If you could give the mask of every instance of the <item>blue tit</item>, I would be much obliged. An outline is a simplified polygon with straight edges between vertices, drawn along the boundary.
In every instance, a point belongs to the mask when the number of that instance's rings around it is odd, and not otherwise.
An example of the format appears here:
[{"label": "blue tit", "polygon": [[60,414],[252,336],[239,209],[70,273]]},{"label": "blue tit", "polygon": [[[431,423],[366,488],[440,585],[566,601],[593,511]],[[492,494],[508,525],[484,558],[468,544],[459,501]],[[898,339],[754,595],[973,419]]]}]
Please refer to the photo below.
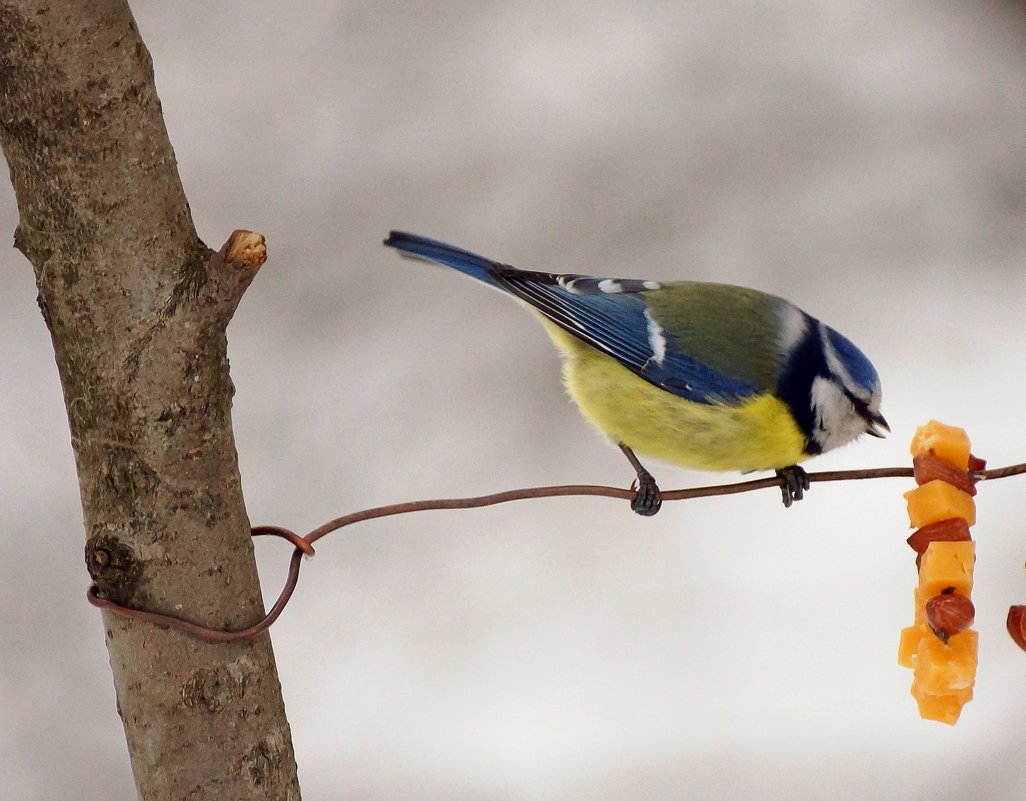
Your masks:
[{"label": "blue tit", "polygon": [[749,288],[697,281],[663,282],[525,271],[422,236],[393,231],[384,243],[406,255],[446,265],[512,295],[534,312],[563,356],[563,374],[567,390],[586,418],[621,448],[637,474],[637,491],[631,507],[641,515],[655,514],[662,504],[659,488],[636,454],[707,472],[776,470],[786,506],[801,498],[810,483],[799,462],[845,444],[866,433],[880,438],[889,427],[880,412],[881,391],[878,373],[866,356],[847,338],[784,299]]}]

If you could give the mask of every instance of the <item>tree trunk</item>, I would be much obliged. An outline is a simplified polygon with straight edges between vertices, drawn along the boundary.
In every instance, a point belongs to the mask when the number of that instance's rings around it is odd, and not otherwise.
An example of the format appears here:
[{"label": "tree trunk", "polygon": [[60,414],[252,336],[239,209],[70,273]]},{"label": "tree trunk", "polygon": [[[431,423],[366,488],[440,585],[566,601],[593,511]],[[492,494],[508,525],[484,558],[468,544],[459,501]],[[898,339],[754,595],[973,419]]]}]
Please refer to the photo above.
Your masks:
[{"label": "tree trunk", "polygon": [[[126,2],[119,0],[0,0],[0,141],[9,165],[21,217],[14,241],[34,266],[42,313],[51,334],[65,398],[80,484],[89,568],[103,595],[124,603],[218,627],[237,628],[254,623],[263,613],[230,421],[231,387],[224,329],[263,259],[263,238],[237,231],[218,254],[205,247],[195,232],[156,94],[151,61]],[[269,637],[232,645],[207,645],[171,631],[102,614],[117,698],[139,793],[142,799],[299,799],[294,755]]]}]

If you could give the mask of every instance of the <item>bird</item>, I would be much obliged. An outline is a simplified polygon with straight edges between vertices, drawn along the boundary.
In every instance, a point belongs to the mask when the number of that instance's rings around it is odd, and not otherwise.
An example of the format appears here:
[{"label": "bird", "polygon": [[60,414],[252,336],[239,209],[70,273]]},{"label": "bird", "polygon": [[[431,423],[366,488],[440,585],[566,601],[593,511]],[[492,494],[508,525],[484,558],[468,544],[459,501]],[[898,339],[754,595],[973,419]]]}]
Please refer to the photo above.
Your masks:
[{"label": "bird", "polygon": [[785,507],[802,498],[810,480],[800,462],[846,444],[865,434],[882,438],[890,428],[881,413],[881,380],[872,363],[849,339],[785,299],[755,289],[705,281],[659,281],[523,270],[430,238],[393,230],[383,244],[407,256],[450,267],[516,298],[537,316],[562,356],[565,387],[585,417],[623,452],[636,474],[631,509],[644,517],[656,514],[662,506],[662,492],[639,456],[701,471],[776,471]]}]

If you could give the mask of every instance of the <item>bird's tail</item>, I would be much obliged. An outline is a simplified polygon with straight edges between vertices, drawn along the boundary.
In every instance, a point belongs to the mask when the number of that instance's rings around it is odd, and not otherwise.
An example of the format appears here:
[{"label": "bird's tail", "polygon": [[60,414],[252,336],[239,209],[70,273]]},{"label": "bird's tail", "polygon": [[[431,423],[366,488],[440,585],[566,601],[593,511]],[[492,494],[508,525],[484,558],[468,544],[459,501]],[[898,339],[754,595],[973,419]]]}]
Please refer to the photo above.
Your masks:
[{"label": "bird's tail", "polygon": [[451,245],[410,233],[392,231],[382,244],[395,248],[405,255],[445,265],[492,285],[496,285],[491,273],[491,269],[495,262],[473,253]]}]

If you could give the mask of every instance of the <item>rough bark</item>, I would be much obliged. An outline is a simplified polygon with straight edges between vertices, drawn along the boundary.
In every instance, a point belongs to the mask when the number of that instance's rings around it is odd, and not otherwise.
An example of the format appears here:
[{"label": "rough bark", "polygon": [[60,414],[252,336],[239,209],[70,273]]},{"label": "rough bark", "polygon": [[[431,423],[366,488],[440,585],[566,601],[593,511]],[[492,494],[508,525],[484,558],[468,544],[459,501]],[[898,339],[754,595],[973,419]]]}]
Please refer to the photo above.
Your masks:
[{"label": "rough bark", "polygon": [[[50,331],[63,387],[80,484],[88,565],[103,594],[121,602],[219,627],[239,628],[257,621],[263,613],[229,416],[233,389],[228,374],[225,328],[263,258],[261,237],[238,231],[217,254],[197,237],[156,96],[151,61],[126,2],[119,0],[0,0],[0,141],[8,162],[20,213],[15,242],[34,267],[43,317]],[[300,797],[293,751],[269,638],[233,645],[208,645],[163,629],[104,613],[103,619],[117,699],[139,793],[142,799],[280,799]]]}]

